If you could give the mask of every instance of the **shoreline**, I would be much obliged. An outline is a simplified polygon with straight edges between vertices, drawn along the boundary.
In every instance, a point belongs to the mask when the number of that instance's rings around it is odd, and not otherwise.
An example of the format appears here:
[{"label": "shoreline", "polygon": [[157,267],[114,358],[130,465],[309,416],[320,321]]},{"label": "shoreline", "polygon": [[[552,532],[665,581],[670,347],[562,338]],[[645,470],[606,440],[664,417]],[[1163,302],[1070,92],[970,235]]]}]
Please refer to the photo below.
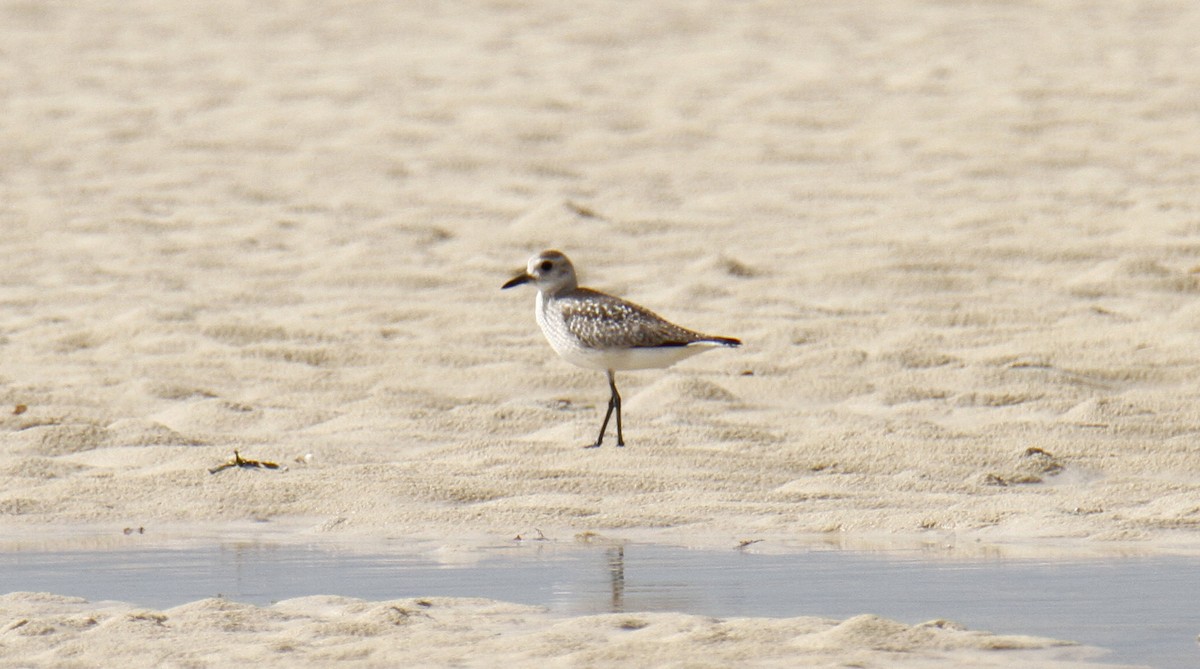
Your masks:
[{"label": "shoreline", "polygon": [[[837,615],[781,614],[777,608],[825,610],[831,603],[819,598],[802,607],[787,599],[762,603],[763,592],[742,593],[757,602],[758,614],[693,611],[697,602],[715,603],[712,587],[728,594],[729,583],[704,580],[676,594],[660,581],[666,560],[687,570],[713,562],[733,566],[706,548],[695,559],[675,552],[645,562],[645,548],[660,554],[662,547],[594,536],[564,544],[549,539],[471,548],[434,543],[423,548],[383,546],[371,551],[356,543],[285,544],[263,541],[226,541],[219,545],[236,556],[217,559],[237,564],[237,582],[252,578],[257,596],[240,596],[227,577],[217,577],[208,587],[227,594],[200,597],[180,596],[179,603],[159,604],[139,590],[138,602],[27,591],[0,595],[0,645],[15,653],[12,659],[27,662],[45,652],[83,642],[95,649],[118,639],[125,649],[162,654],[171,644],[194,656],[209,627],[222,630],[217,638],[228,640],[240,627],[251,626],[253,634],[242,634],[237,650],[204,651],[208,662],[223,663],[251,653],[270,664],[289,659],[303,666],[322,666],[327,659],[321,648],[356,645],[377,664],[397,655],[383,646],[451,628],[459,631],[420,642],[421,653],[440,652],[438,664],[483,662],[478,649],[506,640],[496,649],[523,658],[557,658],[568,663],[599,652],[612,664],[644,658],[645,644],[629,645],[625,636],[640,629],[649,642],[671,650],[673,661],[706,662],[714,649],[696,639],[696,635],[775,635],[780,645],[762,649],[730,649],[750,666],[782,666],[792,663],[862,660],[925,667],[945,667],[983,664],[1002,666],[1119,667],[1109,650],[1068,640],[1029,635],[1018,620],[1048,614],[1036,604],[1016,617],[948,604],[940,616],[926,620],[927,614],[895,613],[897,601],[872,599],[878,607],[893,611],[891,618],[864,612],[844,618],[839,605]],[[424,588],[429,594],[397,597],[396,585],[379,590],[375,596],[296,594],[295,586],[281,588],[280,574],[267,579],[263,569],[316,575],[315,559],[327,570],[358,555],[372,555],[399,570],[397,576],[411,570],[476,570],[484,558],[494,570],[497,558],[513,572],[505,578],[516,580],[502,591],[519,590],[530,574],[519,566],[527,560],[542,566],[537,575],[579,590],[573,599],[556,603],[529,601],[526,595],[497,598],[494,586],[465,597],[438,580]],[[184,555],[213,545],[209,540],[189,544],[133,533],[124,547],[107,546],[106,558],[96,563],[97,574],[113,567],[111,557],[182,550]],[[613,549],[620,547],[620,567],[604,583],[613,593],[593,591],[598,585],[582,586],[597,575],[576,574],[580,568],[613,570]],[[337,585],[329,584],[329,591],[358,593],[365,584],[352,566],[338,568]],[[357,630],[349,635],[343,631],[300,638],[290,630],[301,619],[308,630],[351,625]],[[869,552],[870,557],[885,560],[869,568],[892,570],[896,553]],[[1131,639],[1125,633],[1110,640],[1114,651],[1128,657]],[[661,611],[659,598],[701,598],[691,606],[676,605]],[[823,560],[800,562],[828,578],[838,579]],[[304,558],[276,556],[276,548],[304,546]],[[907,552],[903,561],[945,560],[949,557]],[[980,558],[959,557],[946,567],[955,570]],[[955,622],[959,617],[986,621],[978,629]],[[611,598],[616,610],[604,611],[593,598]],[[153,561],[169,570],[176,559],[162,555]],[[857,601],[864,594],[847,591],[836,596]],[[595,557],[599,551],[605,559],[577,564],[578,557]],[[957,586],[945,585],[932,597],[938,599]],[[1030,560],[1030,567],[1045,568],[1046,560]],[[196,585],[185,579],[184,592],[197,591]],[[173,568],[183,568],[197,558],[187,557]],[[280,643],[292,649],[285,657],[278,654]],[[478,628],[474,634],[462,634],[464,624]],[[723,552],[743,564],[735,549]],[[759,555],[765,560],[797,553]],[[95,546],[86,547],[83,554],[95,557]],[[550,567],[565,559],[574,567]],[[252,555],[264,550],[265,564]],[[421,590],[410,583],[399,591]],[[1011,560],[991,555],[987,562]],[[28,632],[36,639],[17,640]],[[126,628],[113,637],[112,627]],[[414,659],[409,650],[398,657]],[[480,578],[464,575],[454,580]],[[825,547],[823,553],[841,552]]]},{"label": "shoreline", "polygon": [[1102,561],[1115,559],[1200,556],[1200,544],[1163,538],[1152,541],[1100,541],[1073,538],[983,537],[931,536],[927,534],[818,534],[788,537],[756,535],[728,535],[718,532],[659,531],[644,529],[574,531],[551,526],[546,530],[535,528],[503,535],[478,528],[472,532],[417,532],[384,533],[325,530],[327,523],[304,519],[281,519],[277,521],[136,526],[102,523],[47,525],[0,524],[0,551],[113,551],[150,548],[167,549],[235,545],[274,546],[310,546],[342,552],[419,556],[458,555],[467,560],[501,549],[546,545],[563,549],[629,545],[656,546],[702,551],[725,551],[772,555],[785,555],[827,551],[911,557],[928,561],[1031,560],[1058,562]]}]

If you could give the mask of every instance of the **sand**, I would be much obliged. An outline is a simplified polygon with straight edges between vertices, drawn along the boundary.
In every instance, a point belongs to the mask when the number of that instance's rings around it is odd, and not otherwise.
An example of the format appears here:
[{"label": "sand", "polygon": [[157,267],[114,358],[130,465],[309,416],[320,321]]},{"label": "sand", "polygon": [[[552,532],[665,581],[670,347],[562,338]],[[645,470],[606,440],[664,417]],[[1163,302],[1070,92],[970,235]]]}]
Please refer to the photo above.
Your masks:
[{"label": "sand", "polygon": [[[134,2],[0,3],[0,530],[11,539],[114,534],[131,525],[174,536],[249,533],[469,547],[537,530],[564,541],[587,531],[626,540],[783,550],[821,541],[847,547],[931,546],[952,555],[1197,552],[1200,547],[1200,388],[1200,207],[1194,199],[1200,161],[1200,8],[1193,3],[687,2],[195,3]],[[544,658],[604,666],[651,638],[663,664],[722,663],[701,638],[722,633],[750,661],[955,666],[954,650],[1004,642],[955,629],[903,627],[903,653],[842,628],[875,627],[874,619],[713,621],[662,613],[628,635],[611,618],[561,620],[504,603],[446,602],[431,656],[392,647],[395,636],[433,622],[393,612],[411,605],[318,599],[236,609],[253,622],[235,629],[188,630],[146,622],[119,605],[9,594],[0,643],[39,667],[56,651],[80,664],[112,664],[138,649],[187,647],[198,667],[240,659],[220,639],[232,634],[257,663],[323,664],[333,658],[293,636],[340,610],[363,629],[404,626],[329,644],[367,664]],[[589,449],[608,397],[603,376],[558,361],[534,326],[531,291],[498,290],[532,253],[553,246],[571,254],[585,284],[626,296],[692,328],[745,340],[742,350],[711,352],[670,369],[621,375],[627,449]],[[288,470],[207,472],[237,451]],[[170,620],[226,614],[210,601],[162,612]],[[762,639],[786,638],[791,659],[763,649]],[[546,649],[578,635],[576,651]],[[1026,666],[993,651],[985,662]],[[24,635],[39,623],[55,634]]]}]

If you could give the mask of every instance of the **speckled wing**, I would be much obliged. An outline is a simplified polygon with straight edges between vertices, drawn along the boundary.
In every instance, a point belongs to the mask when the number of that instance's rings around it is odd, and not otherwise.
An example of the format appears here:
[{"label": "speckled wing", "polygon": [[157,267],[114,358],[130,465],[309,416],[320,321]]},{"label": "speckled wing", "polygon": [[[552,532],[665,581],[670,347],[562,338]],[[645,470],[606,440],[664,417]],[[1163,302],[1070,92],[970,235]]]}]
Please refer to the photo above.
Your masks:
[{"label": "speckled wing", "polygon": [[587,347],[597,349],[618,349],[652,347],[683,346],[700,341],[721,341],[721,338],[709,337],[668,322],[647,309],[621,299],[580,287],[569,295],[558,298],[564,323],[571,334],[579,339]]}]

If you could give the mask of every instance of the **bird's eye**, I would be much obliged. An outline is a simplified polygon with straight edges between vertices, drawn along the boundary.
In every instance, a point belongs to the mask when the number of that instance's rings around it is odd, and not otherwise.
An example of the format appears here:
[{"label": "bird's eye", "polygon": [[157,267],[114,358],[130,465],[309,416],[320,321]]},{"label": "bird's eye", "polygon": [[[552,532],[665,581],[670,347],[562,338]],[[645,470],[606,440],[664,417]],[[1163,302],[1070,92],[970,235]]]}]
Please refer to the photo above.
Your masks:
[{"label": "bird's eye", "polygon": [[553,261],[545,260],[539,265],[541,272],[546,272],[550,271],[553,267]]}]

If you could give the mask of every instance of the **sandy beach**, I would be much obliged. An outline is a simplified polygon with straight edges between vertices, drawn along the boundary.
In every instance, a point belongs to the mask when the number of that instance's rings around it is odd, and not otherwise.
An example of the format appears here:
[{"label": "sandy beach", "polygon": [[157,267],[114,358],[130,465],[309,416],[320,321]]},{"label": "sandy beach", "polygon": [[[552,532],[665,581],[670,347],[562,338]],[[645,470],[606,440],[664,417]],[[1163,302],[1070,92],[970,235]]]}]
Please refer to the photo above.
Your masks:
[{"label": "sandy beach", "polygon": [[[817,544],[874,550],[921,545],[947,555],[1057,556],[1200,553],[1200,203],[1200,46],[1200,6],[1187,2],[673,2],[247,3],[0,1],[0,531],[7,546],[113,536],[130,526],[184,541],[239,536],[349,544],[405,539],[418,551],[462,552],[536,531],[567,543],[582,535],[697,547],[787,551]],[[1100,661],[1031,630],[1015,638],[946,624],[909,625],[876,617],[718,620],[672,613],[561,618],[532,607],[486,600],[436,599],[434,607],[318,596],[261,607],[207,599],[162,612],[47,593],[0,593],[0,652],[12,666],[110,666],[156,656],[161,666],[492,665],[619,666],[650,657],[656,666],[1029,666],[1030,652],[1046,667],[1091,666]],[[634,300],[685,326],[745,341],[665,369],[620,375],[627,447],[590,449],[609,396],[604,377],[556,358],[533,322],[533,290],[499,290],[530,255],[549,247],[569,253],[586,285]],[[287,468],[210,471],[237,452]]]}]

